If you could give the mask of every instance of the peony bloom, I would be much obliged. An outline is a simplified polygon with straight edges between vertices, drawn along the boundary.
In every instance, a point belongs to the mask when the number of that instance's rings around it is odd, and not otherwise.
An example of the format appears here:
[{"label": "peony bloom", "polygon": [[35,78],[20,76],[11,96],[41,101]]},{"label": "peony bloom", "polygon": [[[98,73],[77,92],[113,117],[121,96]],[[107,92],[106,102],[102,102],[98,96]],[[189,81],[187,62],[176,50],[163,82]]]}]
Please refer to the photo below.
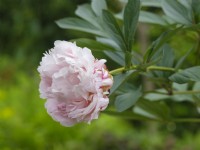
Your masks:
[{"label": "peony bloom", "polygon": [[113,83],[113,79],[106,68],[105,64],[103,64],[107,61],[103,59],[99,60],[95,59],[91,52],[88,48],[82,48],[78,47],[75,43],[64,41],[55,41],[55,47],[45,54],[38,68],[41,78],[40,87],[39,89],[41,98],[47,99],[45,106],[49,114],[52,118],[60,123],[65,126],[72,126],[79,122],[85,122],[90,123],[92,119],[97,119],[100,111],[103,111],[107,106],[109,102],[108,96],[106,95],[110,93],[108,91],[111,87]]}]

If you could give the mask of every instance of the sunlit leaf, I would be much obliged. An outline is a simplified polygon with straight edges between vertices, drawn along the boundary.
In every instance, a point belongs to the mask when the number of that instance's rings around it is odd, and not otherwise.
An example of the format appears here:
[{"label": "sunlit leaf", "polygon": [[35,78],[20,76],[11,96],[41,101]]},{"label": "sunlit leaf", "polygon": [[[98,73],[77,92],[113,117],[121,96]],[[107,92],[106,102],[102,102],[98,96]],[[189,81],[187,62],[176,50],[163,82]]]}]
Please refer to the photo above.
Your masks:
[{"label": "sunlit leaf", "polygon": [[188,9],[183,5],[177,1],[175,0],[163,0],[162,3],[162,7],[166,15],[170,17],[177,22],[183,24],[192,24],[192,14],[191,10]]},{"label": "sunlit leaf", "polygon": [[[161,7],[161,0],[141,0],[141,4],[142,6],[155,7]],[[127,0],[120,0],[121,2],[126,3],[129,1]]]},{"label": "sunlit leaf", "polygon": [[155,7],[161,7],[161,0],[141,0],[141,4],[142,6]]},{"label": "sunlit leaf", "polygon": [[58,20],[57,19],[56,24],[60,27],[66,29],[70,29],[86,32],[97,35],[102,36],[106,36],[106,33],[101,31],[93,25],[86,21],[81,19],[75,18],[66,18]]},{"label": "sunlit leaf", "polygon": [[99,28],[101,27],[97,18],[97,17],[93,11],[90,5],[88,4],[82,4],[84,5],[79,5],[75,12],[76,15],[89,22],[95,26]]},{"label": "sunlit leaf", "polygon": [[91,5],[93,10],[97,16],[101,16],[102,14],[102,10],[106,10],[107,9],[107,5],[105,0],[92,0]]},{"label": "sunlit leaf", "polygon": [[145,11],[140,11],[139,22],[141,22],[153,24],[163,25],[163,26],[167,25],[167,22],[164,20],[166,19],[164,19],[160,16],[154,13],[149,12]]}]

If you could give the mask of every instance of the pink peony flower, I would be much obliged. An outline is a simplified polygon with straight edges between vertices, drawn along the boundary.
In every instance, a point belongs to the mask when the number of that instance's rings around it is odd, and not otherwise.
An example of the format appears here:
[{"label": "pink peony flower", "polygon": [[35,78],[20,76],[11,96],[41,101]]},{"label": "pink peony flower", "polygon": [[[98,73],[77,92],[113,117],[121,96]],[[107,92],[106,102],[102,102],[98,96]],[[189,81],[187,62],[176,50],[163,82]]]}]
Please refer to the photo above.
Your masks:
[{"label": "pink peony flower", "polygon": [[72,126],[79,122],[85,122],[90,123],[92,119],[97,119],[100,111],[103,111],[107,106],[109,102],[108,96],[106,95],[110,93],[108,91],[111,87],[113,83],[113,79],[106,68],[105,64],[103,64],[107,61],[103,59],[99,60],[95,59],[91,52],[88,48],[82,48],[78,47],[75,43],[71,43],[66,41],[55,41],[55,47],[45,54],[38,68],[41,78],[40,86],[39,90],[40,92],[41,98],[47,99],[45,106],[49,114],[52,118],[60,123],[65,126]]}]

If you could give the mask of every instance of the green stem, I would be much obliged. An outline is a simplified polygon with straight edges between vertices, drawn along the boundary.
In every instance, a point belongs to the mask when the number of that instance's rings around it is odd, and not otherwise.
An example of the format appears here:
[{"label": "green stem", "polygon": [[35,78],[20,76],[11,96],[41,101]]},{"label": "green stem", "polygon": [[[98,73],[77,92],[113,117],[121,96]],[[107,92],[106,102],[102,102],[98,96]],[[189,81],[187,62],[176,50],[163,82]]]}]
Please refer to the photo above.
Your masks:
[{"label": "green stem", "polygon": [[173,94],[200,94],[200,91],[174,91]]},{"label": "green stem", "polygon": [[[154,71],[152,70],[163,71],[167,71],[174,72],[177,70],[174,68],[160,66],[150,66],[145,69],[148,71],[152,71],[150,70]],[[136,66],[132,66],[128,69],[127,69],[124,67],[123,67],[110,71],[110,74],[115,75],[119,73],[126,72],[124,71],[130,70],[134,70],[138,68],[140,66],[134,65]]]},{"label": "green stem", "polygon": [[117,74],[125,71],[125,68],[123,67],[121,68],[120,68],[113,70],[109,72],[110,74],[115,75]]},{"label": "green stem", "polygon": [[148,68],[147,66],[147,71],[153,70],[164,71],[168,71],[175,72],[176,70],[177,69],[168,67],[156,66],[149,66]]}]

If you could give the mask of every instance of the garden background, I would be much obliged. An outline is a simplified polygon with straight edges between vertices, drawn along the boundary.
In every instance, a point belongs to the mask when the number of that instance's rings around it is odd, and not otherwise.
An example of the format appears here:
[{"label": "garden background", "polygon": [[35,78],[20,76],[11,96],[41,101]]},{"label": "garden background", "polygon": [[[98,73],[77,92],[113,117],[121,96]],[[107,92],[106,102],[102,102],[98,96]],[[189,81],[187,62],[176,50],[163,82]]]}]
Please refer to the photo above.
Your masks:
[{"label": "garden background", "polygon": [[[43,53],[52,47],[55,40],[69,40],[77,38],[93,38],[92,35],[81,32],[61,29],[56,25],[55,20],[62,18],[75,16],[74,12],[78,5],[91,1],[87,0],[48,0],[42,1],[34,0],[0,0],[0,150],[17,150],[34,149],[42,150],[46,149],[59,150],[67,149],[72,150],[91,150],[117,149],[122,150],[126,149],[135,150],[193,150],[200,149],[200,135],[198,123],[162,123],[132,120],[122,118],[112,117],[106,114],[101,114],[99,119],[94,121],[90,125],[84,124],[80,124],[70,128],[64,127],[54,121],[46,112],[44,105],[45,101],[39,98],[38,86],[40,81],[37,69]],[[149,25],[140,23],[138,27],[135,46],[145,49],[149,41],[154,40],[165,28],[158,25]],[[190,107],[188,102],[184,102],[177,105],[176,111],[180,114],[186,116],[190,114],[194,110],[188,111],[185,107]],[[117,12],[122,8],[116,0],[107,0],[110,10]],[[107,65],[110,70],[117,65],[104,54],[100,52],[95,52],[94,55],[98,58],[108,58],[108,63]],[[171,42],[174,47],[190,49],[190,41],[182,39],[179,44]],[[176,42],[180,40],[181,34],[174,37]],[[193,61],[193,57],[189,56],[188,62]],[[156,9],[152,9],[153,12],[160,11]],[[177,55],[182,56],[181,52]],[[152,86],[147,84],[146,86]]]}]

